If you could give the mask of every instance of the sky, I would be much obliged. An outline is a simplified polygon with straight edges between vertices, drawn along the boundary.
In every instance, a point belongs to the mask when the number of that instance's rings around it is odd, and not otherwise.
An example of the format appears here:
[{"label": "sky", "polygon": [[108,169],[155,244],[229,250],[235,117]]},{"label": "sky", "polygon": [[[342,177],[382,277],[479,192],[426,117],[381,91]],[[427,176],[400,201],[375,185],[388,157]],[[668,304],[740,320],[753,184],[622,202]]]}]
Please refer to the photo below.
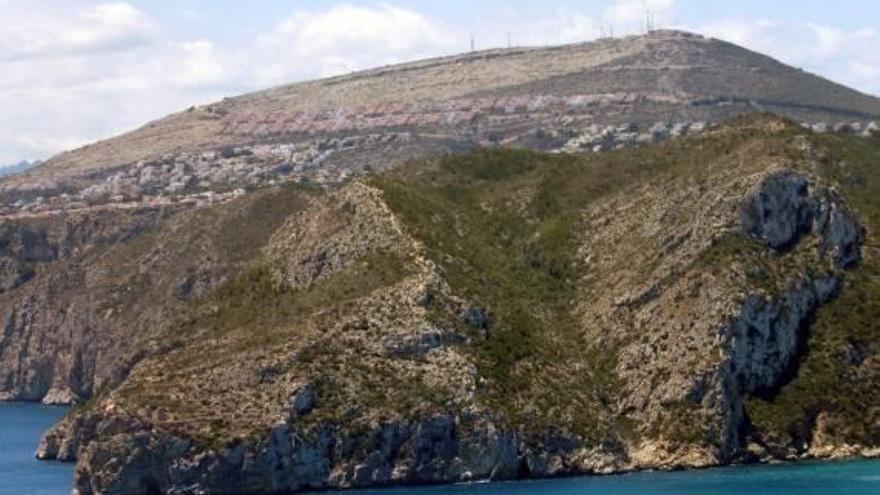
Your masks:
[{"label": "sky", "polygon": [[431,1],[229,0],[109,0],[0,0],[0,141],[0,164],[41,158],[139,127],[148,121],[188,107],[253,90],[306,79],[329,76],[380,65],[469,50],[472,35],[478,49],[512,45],[529,46],[588,41],[613,28],[616,36],[641,33],[647,9],[651,11],[656,27],[684,29],[731,41],[868,93],[880,96],[880,1],[874,0],[580,0]]}]

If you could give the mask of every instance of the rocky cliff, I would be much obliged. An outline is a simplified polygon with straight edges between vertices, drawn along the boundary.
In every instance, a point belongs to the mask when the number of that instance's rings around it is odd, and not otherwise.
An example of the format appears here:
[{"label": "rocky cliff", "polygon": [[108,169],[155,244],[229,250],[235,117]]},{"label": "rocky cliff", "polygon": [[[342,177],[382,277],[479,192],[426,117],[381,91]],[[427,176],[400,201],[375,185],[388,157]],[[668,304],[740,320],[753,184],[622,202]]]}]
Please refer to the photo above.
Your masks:
[{"label": "rocky cliff", "polygon": [[[96,210],[45,218],[23,219],[7,224],[10,240],[5,247],[8,272],[29,274],[15,278],[0,300],[4,317],[0,345],[0,398],[7,400],[41,400],[45,403],[81,402],[125,377],[133,365],[149,351],[169,344],[153,338],[183,303],[212,289],[241,267],[249,264],[261,237],[269,235],[280,219],[274,209],[295,208],[304,199],[279,190],[268,190],[230,206],[208,210],[191,210],[170,206],[152,208]],[[230,238],[230,232],[249,234],[249,239]],[[260,217],[260,223],[254,225],[251,215]],[[266,196],[272,196],[272,205],[267,204]]]},{"label": "rocky cliff", "polygon": [[[633,469],[696,467],[740,461],[875,454],[880,441],[877,339],[878,248],[874,237],[880,210],[880,145],[875,138],[819,134],[774,117],[751,117],[662,144],[586,155],[490,150],[418,160],[337,186],[277,185],[215,205],[171,213],[141,234],[48,264],[6,295],[14,324],[45,340],[88,328],[90,349],[71,361],[85,387],[70,391],[88,400],[43,437],[37,456],[77,462],[76,489],[80,494],[203,493],[274,493],[316,489],[619,472]],[[56,327],[25,311],[28,304],[53,305],[64,327]],[[19,333],[7,333],[2,355],[19,356]],[[63,286],[57,277],[73,273],[82,278]],[[11,383],[46,383],[16,375]]]}]

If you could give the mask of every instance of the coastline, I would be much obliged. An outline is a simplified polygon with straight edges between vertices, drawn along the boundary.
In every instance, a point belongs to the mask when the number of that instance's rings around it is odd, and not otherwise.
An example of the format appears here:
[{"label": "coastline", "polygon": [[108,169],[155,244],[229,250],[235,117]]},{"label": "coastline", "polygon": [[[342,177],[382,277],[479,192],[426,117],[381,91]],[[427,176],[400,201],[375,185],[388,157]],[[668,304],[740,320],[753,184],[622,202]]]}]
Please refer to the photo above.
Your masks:
[{"label": "coastline", "polygon": [[[687,453],[677,458],[636,456],[630,451],[620,452],[616,458],[596,451],[574,451],[554,456],[513,440],[514,436],[498,432],[485,435],[479,440],[465,438],[449,448],[454,451],[451,458],[439,453],[445,448],[437,445],[430,446],[431,457],[416,460],[394,455],[380,460],[378,450],[371,455],[340,458],[337,451],[319,450],[320,440],[311,445],[285,428],[276,427],[265,440],[240,442],[233,447],[217,450],[198,448],[191,441],[147,430],[125,433],[117,437],[109,451],[106,445],[83,449],[90,441],[79,429],[70,441],[54,439],[45,433],[35,456],[43,460],[60,460],[64,462],[84,461],[77,467],[76,494],[91,494],[92,479],[115,479],[112,485],[131,486],[155,486],[156,479],[166,479],[167,488],[199,487],[207,492],[218,489],[217,480],[264,479],[266,484],[242,489],[243,494],[271,493],[279,483],[287,483],[290,493],[360,489],[446,485],[461,483],[537,480],[584,477],[613,477],[628,474],[658,472],[695,472],[718,468],[809,463],[830,463],[880,458],[880,448],[846,445],[813,447],[800,454],[784,457],[756,456],[754,445],[727,464],[703,457],[698,463]],[[433,466],[431,471],[399,471],[400,466],[410,462]],[[126,465],[107,471],[105,459],[126,458]],[[344,444],[346,438],[325,439],[323,443]],[[681,446],[677,449],[700,451],[699,446]],[[115,418],[115,428],[126,423],[123,418]],[[642,445],[642,449],[656,454],[657,450]],[[92,423],[90,429],[108,428]],[[75,457],[85,452],[85,459]],[[428,435],[435,438],[437,430]],[[514,450],[506,450],[505,444]]]}]

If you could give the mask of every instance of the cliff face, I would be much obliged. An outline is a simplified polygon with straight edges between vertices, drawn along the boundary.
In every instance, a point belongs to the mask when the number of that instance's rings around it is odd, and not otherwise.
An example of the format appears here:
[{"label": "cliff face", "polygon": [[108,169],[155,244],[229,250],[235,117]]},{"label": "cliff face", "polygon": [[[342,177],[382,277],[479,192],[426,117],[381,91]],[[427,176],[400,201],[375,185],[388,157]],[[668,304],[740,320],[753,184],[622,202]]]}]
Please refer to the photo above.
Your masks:
[{"label": "cliff face", "polygon": [[[262,236],[267,236],[277,224],[279,215],[266,206],[266,197],[272,197],[272,208],[295,208],[307,195],[267,190],[233,206],[206,210],[187,210],[177,207],[82,212],[68,216],[22,219],[13,232],[17,235],[6,247],[10,265],[28,266],[34,275],[0,296],[0,306],[4,314],[3,331],[0,335],[0,400],[41,400],[45,403],[85,402],[101,389],[115,385],[127,375],[134,364],[147,355],[170,344],[167,340],[153,340],[184,303],[209,291],[252,260]],[[229,239],[231,230],[253,235],[251,239]],[[252,225],[251,214],[261,217],[260,225]]]},{"label": "cliff face", "polygon": [[[94,288],[112,271],[119,284],[104,292],[92,289],[86,306],[76,306],[78,291],[50,285],[73,302],[61,311],[69,322],[80,311],[94,335],[88,342],[115,350],[81,367],[83,376],[116,376],[89,390],[95,396],[44,436],[37,456],[77,462],[76,488],[80,494],[201,493],[272,493],[313,489],[616,472],[635,469],[706,466],[740,460],[871,454],[880,434],[868,411],[880,404],[874,298],[880,272],[873,233],[880,206],[880,146],[873,140],[848,136],[818,136],[774,118],[746,119],[663,145],[584,156],[497,150],[425,160],[333,188],[287,187],[246,195],[221,206],[183,211],[160,222],[146,235],[70,259]],[[4,296],[21,306],[29,289],[72,270],[59,262]],[[96,325],[115,300],[115,318],[126,332]],[[114,300],[122,286],[133,287],[129,299]],[[858,316],[845,316],[854,300],[861,305]],[[52,336],[52,328],[36,321],[30,326]]]},{"label": "cliff face", "polygon": [[96,377],[96,344],[91,335],[107,331],[88,305],[89,295],[80,291],[88,284],[89,270],[85,267],[96,254],[116,243],[125,242],[158,225],[173,209],[145,208],[132,211],[102,211],[11,222],[3,225],[2,264],[3,293],[0,297],[0,305],[4,312],[3,332],[0,338],[0,400],[42,400],[46,403],[68,403],[91,395]]}]

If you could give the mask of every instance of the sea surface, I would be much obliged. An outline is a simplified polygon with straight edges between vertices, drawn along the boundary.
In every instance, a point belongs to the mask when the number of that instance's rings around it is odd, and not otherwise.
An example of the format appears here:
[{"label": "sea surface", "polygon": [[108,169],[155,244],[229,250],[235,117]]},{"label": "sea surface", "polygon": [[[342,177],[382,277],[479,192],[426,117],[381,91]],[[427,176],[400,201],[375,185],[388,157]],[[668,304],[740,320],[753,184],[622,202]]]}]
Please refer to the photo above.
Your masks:
[{"label": "sea surface", "polygon": [[[694,471],[666,472],[647,472],[609,476],[566,478],[562,479],[473,484],[359,491],[357,495],[880,495],[880,460],[866,461],[824,462],[803,462],[788,464],[726,467]],[[349,492],[331,492],[335,495]]]},{"label": "sea surface", "polygon": [[[804,462],[792,464],[732,467],[686,472],[660,473],[639,473],[601,477],[587,477],[550,480],[465,484],[442,486],[337,492],[347,495],[783,495],[880,495],[880,460],[836,462]],[[34,404],[0,403],[0,495],[65,495],[70,493],[73,473],[73,465],[34,460],[34,451],[42,432],[66,413],[66,409],[40,406]]]},{"label": "sea surface", "polygon": [[34,454],[42,432],[67,413],[67,407],[50,407],[33,404],[11,403],[0,403],[0,495],[66,495],[70,493],[73,479],[73,465],[54,462],[36,461]]}]

